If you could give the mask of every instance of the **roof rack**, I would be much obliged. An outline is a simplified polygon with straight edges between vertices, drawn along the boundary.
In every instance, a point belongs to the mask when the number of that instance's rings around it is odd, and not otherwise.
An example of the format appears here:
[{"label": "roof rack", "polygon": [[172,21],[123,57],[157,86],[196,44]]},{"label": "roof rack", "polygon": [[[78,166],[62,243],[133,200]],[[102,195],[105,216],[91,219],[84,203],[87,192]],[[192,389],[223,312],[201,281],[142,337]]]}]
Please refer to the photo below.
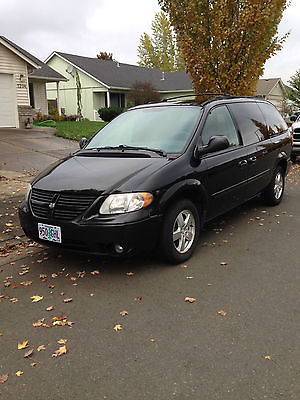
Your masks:
[{"label": "roof rack", "polygon": [[208,96],[218,96],[227,97],[231,97],[233,96],[227,93],[207,93],[207,92],[205,93],[194,94],[188,95],[183,95],[167,98],[162,100],[162,102],[166,102],[170,100],[172,100],[189,97],[193,97]]}]

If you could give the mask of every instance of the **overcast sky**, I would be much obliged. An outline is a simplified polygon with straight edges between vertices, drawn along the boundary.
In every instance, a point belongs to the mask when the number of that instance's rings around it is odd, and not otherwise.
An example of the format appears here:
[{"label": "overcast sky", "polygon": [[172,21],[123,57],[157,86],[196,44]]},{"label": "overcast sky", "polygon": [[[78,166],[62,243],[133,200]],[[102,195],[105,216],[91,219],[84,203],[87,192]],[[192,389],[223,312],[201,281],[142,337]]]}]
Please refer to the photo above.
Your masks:
[{"label": "overcast sky", "polygon": [[[55,50],[75,54],[93,57],[100,51],[112,52],[115,59],[121,62],[135,64],[137,63],[137,48],[141,34],[146,31],[151,34],[151,22],[159,8],[157,0],[53,0],[49,1],[33,0],[0,0],[0,33],[37,57],[43,60]],[[280,34],[290,31],[290,35],[285,44],[283,50],[266,63],[264,78],[280,77],[286,82],[300,67],[300,0],[292,0],[291,6],[285,13],[280,28]]]}]

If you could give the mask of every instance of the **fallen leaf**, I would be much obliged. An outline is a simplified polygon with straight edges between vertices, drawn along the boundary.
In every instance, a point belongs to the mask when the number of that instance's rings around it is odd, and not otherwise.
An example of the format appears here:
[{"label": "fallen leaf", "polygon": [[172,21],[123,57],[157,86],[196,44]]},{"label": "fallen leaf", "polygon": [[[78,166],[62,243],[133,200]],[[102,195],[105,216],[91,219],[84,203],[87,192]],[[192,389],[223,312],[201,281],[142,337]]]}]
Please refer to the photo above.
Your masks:
[{"label": "fallen leaf", "polygon": [[33,362],[30,364],[31,367],[35,367],[38,363],[37,362]]},{"label": "fallen leaf", "polygon": [[223,311],[225,310],[222,310],[218,311],[218,314],[224,317],[227,315],[227,312]]},{"label": "fallen leaf", "polygon": [[73,302],[71,301],[74,299],[71,298],[67,298],[62,301],[65,303]]},{"label": "fallen leaf", "polygon": [[155,339],[154,338],[150,338],[151,343],[152,342],[155,342]]},{"label": "fallen leaf", "polygon": [[126,275],[129,276],[133,276],[135,274],[132,272],[127,272]]},{"label": "fallen leaf", "polygon": [[20,370],[16,372],[16,376],[20,377],[23,373],[24,372]]},{"label": "fallen leaf", "polygon": [[56,342],[59,344],[66,344],[66,343],[68,339],[61,339]]},{"label": "fallen leaf", "polygon": [[189,267],[186,265],[182,265],[181,268],[185,268],[185,269]]},{"label": "fallen leaf", "polygon": [[141,301],[142,300],[142,296],[139,296],[134,299],[136,301]]},{"label": "fallen leaf", "polygon": [[66,346],[62,346],[52,354],[52,357],[58,357],[63,355],[67,353],[67,349]]},{"label": "fallen leaf", "polygon": [[100,273],[100,271],[99,270],[98,270],[91,271],[91,274],[94,275],[99,275]]},{"label": "fallen leaf", "polygon": [[50,311],[54,310],[55,307],[53,305],[48,307],[47,306],[46,311]]},{"label": "fallen leaf", "polygon": [[31,297],[33,303],[34,302],[38,302],[43,299],[43,296],[40,296],[36,295]]},{"label": "fallen leaf", "polygon": [[92,298],[95,294],[94,293],[90,293],[90,295]]},{"label": "fallen leaf", "polygon": [[187,302],[192,303],[196,302],[196,298],[190,297],[185,297],[184,301]]},{"label": "fallen leaf", "polygon": [[184,278],[189,279],[193,279],[193,277],[191,276],[187,276]]},{"label": "fallen leaf", "polygon": [[32,353],[33,355],[34,349],[33,348],[31,349],[24,354],[24,358],[28,358],[31,357]]},{"label": "fallen leaf", "polygon": [[214,284],[208,283],[207,286],[212,286]]},{"label": "fallen leaf", "polygon": [[123,328],[121,324],[116,324],[113,329],[117,332],[117,331],[121,331]]},{"label": "fallen leaf", "polygon": [[40,345],[39,347],[38,345],[37,351],[39,352],[45,350],[46,350],[45,345]]},{"label": "fallen leaf", "polygon": [[128,312],[125,310],[123,311],[121,311],[120,314],[123,318],[125,316],[128,315]]},{"label": "fallen leaf", "polygon": [[0,375],[0,383],[3,383],[7,381],[8,379],[8,374],[4,375]]},{"label": "fallen leaf", "polygon": [[271,360],[271,356],[267,355],[263,357],[267,360]]},{"label": "fallen leaf", "polygon": [[25,282],[21,282],[20,285],[24,286],[28,286],[32,284],[32,281],[23,281]]},{"label": "fallen leaf", "polygon": [[226,266],[227,264],[227,262],[225,261],[223,261],[221,262],[220,263],[221,266]]},{"label": "fallen leaf", "polygon": [[10,302],[15,303],[19,301],[19,299],[17,298],[12,298],[11,297]]},{"label": "fallen leaf", "polygon": [[12,227],[14,225],[11,223],[6,223],[5,225],[9,227]]},{"label": "fallen leaf", "polygon": [[48,277],[47,274],[40,274],[40,279],[46,279]]},{"label": "fallen leaf", "polygon": [[18,343],[18,350],[20,350],[28,347],[28,341],[23,341],[22,343]]}]

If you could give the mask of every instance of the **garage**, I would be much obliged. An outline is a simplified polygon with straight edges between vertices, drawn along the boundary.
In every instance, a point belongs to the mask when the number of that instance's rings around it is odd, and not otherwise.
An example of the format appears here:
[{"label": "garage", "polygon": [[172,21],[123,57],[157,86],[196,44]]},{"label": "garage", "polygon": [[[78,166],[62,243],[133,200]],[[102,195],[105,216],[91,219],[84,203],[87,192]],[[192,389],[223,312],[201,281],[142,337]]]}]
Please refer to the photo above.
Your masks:
[{"label": "garage", "polygon": [[0,101],[0,127],[16,127],[16,120],[15,116],[16,108],[14,92],[13,79],[13,74],[6,74],[0,73],[0,94],[1,92]]}]

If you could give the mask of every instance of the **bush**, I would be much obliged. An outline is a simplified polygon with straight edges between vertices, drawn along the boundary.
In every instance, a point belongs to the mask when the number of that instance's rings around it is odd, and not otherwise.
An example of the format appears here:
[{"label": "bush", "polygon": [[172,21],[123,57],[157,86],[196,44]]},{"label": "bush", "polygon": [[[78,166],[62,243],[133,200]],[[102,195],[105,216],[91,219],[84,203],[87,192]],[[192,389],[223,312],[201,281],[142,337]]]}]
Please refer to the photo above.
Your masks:
[{"label": "bush", "polygon": [[135,82],[128,97],[129,97],[129,101],[135,105],[135,106],[152,102],[157,102],[161,101],[161,94],[155,90],[151,83],[145,82]]},{"label": "bush", "polygon": [[98,113],[100,117],[103,121],[108,122],[112,121],[112,120],[123,112],[123,109],[119,107],[103,107],[98,110]]}]

